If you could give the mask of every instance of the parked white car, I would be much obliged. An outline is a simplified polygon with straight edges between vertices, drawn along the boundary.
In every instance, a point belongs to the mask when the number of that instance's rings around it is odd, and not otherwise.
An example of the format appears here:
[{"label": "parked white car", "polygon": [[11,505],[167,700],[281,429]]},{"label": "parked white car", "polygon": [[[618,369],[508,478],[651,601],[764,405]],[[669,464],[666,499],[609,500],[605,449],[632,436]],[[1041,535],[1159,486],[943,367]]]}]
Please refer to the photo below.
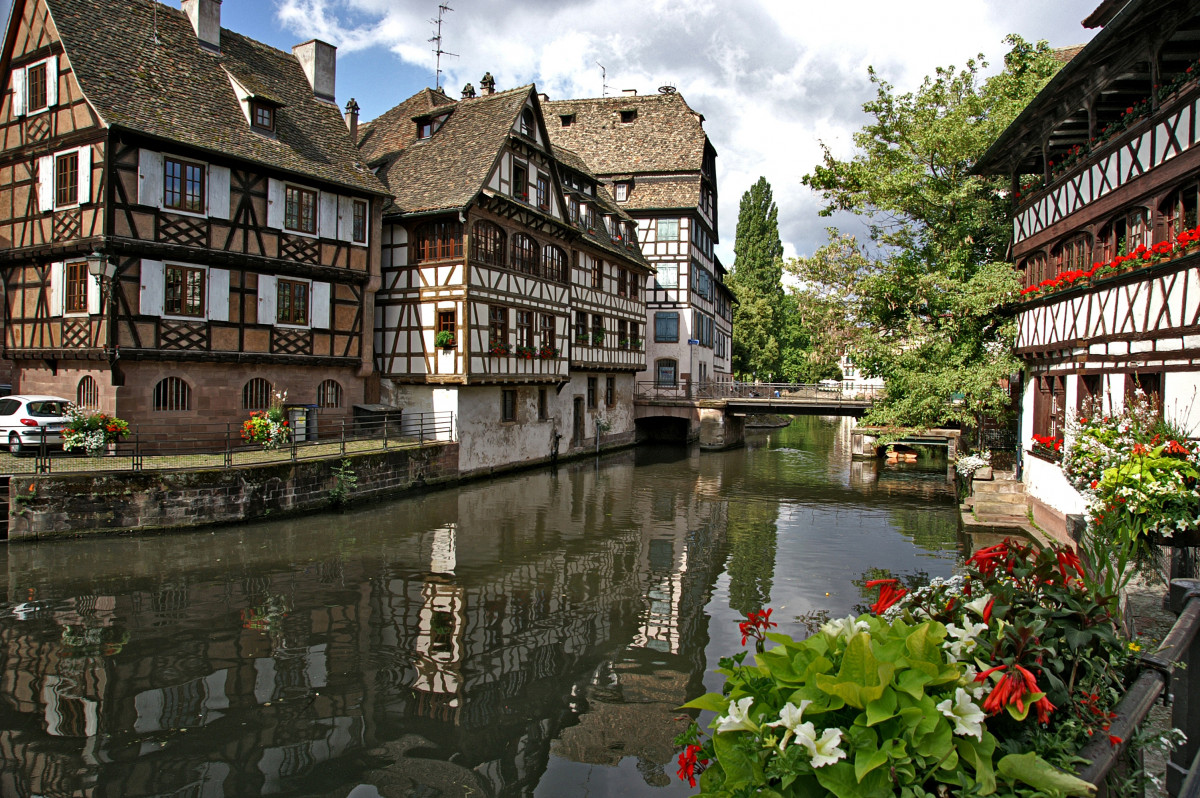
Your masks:
[{"label": "parked white car", "polygon": [[36,450],[42,442],[44,429],[45,443],[49,446],[61,447],[63,429],[70,400],[61,397],[46,395],[10,395],[0,399],[0,437],[7,442],[9,453],[14,454]]}]

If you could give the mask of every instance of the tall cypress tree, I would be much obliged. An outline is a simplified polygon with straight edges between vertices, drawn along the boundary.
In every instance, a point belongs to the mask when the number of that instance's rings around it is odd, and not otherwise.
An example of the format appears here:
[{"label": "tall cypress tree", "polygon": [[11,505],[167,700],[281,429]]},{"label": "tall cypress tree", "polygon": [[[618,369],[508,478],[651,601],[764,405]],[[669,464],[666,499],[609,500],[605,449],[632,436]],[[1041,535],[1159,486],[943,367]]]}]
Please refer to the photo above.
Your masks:
[{"label": "tall cypress tree", "polygon": [[738,302],[734,309],[732,357],[734,373],[741,377],[770,381],[782,378],[783,353],[780,338],[784,294],[782,284],[782,258],[783,250],[778,231],[778,211],[770,185],[765,177],[761,177],[741,198],[734,249],[735,260],[728,283]]}]

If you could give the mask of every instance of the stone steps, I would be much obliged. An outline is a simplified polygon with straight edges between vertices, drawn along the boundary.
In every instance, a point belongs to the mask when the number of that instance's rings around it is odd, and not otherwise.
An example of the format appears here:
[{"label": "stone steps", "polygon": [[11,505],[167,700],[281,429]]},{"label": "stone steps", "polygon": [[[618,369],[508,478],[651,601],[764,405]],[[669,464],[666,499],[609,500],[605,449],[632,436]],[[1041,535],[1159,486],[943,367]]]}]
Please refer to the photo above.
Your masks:
[{"label": "stone steps", "polygon": [[976,480],[972,482],[972,495],[964,506],[964,517],[968,514],[975,525],[990,527],[1024,527],[1029,523],[1024,484],[1015,480],[1010,476],[998,476],[994,480]]}]

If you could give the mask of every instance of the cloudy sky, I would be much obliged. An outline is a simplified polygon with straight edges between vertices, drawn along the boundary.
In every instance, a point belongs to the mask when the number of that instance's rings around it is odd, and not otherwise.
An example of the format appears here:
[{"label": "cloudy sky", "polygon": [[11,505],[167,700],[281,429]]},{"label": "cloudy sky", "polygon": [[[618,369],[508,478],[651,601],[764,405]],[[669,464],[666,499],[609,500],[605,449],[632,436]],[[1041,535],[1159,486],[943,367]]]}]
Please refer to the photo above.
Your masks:
[{"label": "cloudy sky", "polygon": [[[914,89],[937,65],[960,65],[981,52],[994,66],[1002,63],[1004,36],[1010,32],[1057,46],[1085,43],[1095,33],[1079,24],[1100,0],[649,0],[440,0],[454,9],[444,13],[442,49],[459,55],[443,57],[443,87],[452,95],[490,70],[501,90],[532,82],[555,100],[633,89],[646,94],[667,83],[676,86],[693,108],[706,116],[706,129],[718,152],[721,258],[730,267],[738,206],[742,193],[762,174],[771,182],[780,212],[780,228],[787,255],[807,254],[822,243],[831,220],[817,216],[820,200],[799,181],[819,161],[821,140],[844,158],[851,154],[850,134],[867,121],[860,106],[873,95],[866,75],[869,64],[900,90]],[[224,0],[223,25],[283,49],[316,36],[339,46],[338,97],[342,104],[354,96],[369,120],[434,81],[433,35],[439,0]]]}]

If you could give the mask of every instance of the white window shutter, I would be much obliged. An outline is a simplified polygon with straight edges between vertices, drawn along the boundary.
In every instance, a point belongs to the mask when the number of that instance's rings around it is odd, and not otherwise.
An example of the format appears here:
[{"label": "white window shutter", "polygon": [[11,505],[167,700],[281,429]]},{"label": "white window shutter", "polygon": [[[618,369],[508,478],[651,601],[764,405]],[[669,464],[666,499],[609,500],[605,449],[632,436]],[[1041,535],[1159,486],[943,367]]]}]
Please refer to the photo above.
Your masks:
[{"label": "white window shutter", "polygon": [[14,117],[20,117],[25,115],[26,109],[26,70],[23,68],[13,70],[12,75],[13,94],[12,95],[12,113]]},{"label": "white window shutter", "polygon": [[139,309],[142,316],[159,316],[163,315],[165,293],[164,270],[164,265],[162,261],[144,259],[141,261],[140,280]]},{"label": "white window shutter", "polygon": [[258,279],[258,305],[257,309],[258,323],[266,325],[275,325],[278,316],[277,297],[277,278],[273,275],[259,274]]},{"label": "white window shutter", "polygon": [[338,216],[337,239],[348,242],[352,241],[353,231],[353,206],[354,200],[350,197],[340,196],[338,199]]},{"label": "white window shutter", "polygon": [[319,193],[318,205],[319,209],[318,228],[318,233],[320,237],[333,239],[337,237],[338,195],[323,191]]},{"label": "white window shutter", "polygon": [[62,316],[64,307],[64,262],[56,262],[50,264],[49,309],[50,316]]},{"label": "white window shutter", "polygon": [[89,274],[86,275],[87,284],[87,313],[95,315],[101,313],[101,288],[98,276]]},{"label": "white window shutter", "polygon": [[57,56],[53,56],[46,61],[46,89],[47,107],[57,106],[59,77]]},{"label": "white window shutter", "polygon": [[314,282],[311,286],[311,327],[321,329],[329,329],[331,314],[331,284],[326,282]]},{"label": "white window shutter", "polygon": [[210,268],[207,275],[208,279],[208,319],[215,321],[229,321],[229,270]]},{"label": "white window shutter", "polygon": [[160,153],[143,149],[139,151],[138,204],[161,208],[163,196],[163,161]]},{"label": "white window shutter", "polygon": [[268,192],[267,226],[277,229],[282,229],[284,225],[285,211],[285,183],[269,177]]},{"label": "white window shutter", "polygon": [[208,170],[208,213],[210,217],[226,220],[230,218],[230,171],[228,167],[209,165]]},{"label": "white window shutter", "polygon": [[91,189],[92,165],[92,150],[90,145],[86,145],[78,149],[78,203],[83,204],[92,202]]},{"label": "white window shutter", "polygon": [[54,191],[55,185],[54,164],[55,160],[53,154],[38,158],[37,172],[39,207],[42,212],[54,210]]}]

